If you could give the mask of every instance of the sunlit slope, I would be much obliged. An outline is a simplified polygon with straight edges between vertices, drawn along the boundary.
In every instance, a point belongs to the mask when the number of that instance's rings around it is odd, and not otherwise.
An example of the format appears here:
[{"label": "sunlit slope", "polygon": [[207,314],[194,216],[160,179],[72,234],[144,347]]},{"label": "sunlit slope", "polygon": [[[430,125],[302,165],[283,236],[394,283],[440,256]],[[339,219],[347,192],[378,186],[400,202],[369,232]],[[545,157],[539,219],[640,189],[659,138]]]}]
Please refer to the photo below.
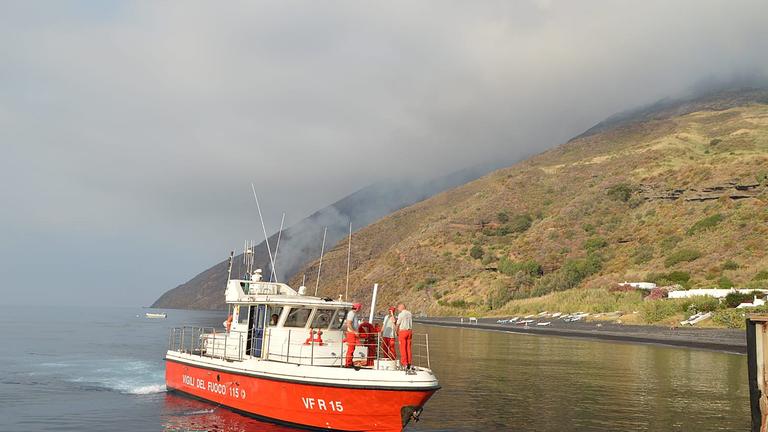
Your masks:
[{"label": "sunlit slope", "polygon": [[[447,314],[498,309],[511,299],[543,295],[550,292],[587,287],[608,287],[625,280],[651,280],[694,287],[768,285],[768,209],[768,107],[762,98],[726,109],[699,111],[624,124],[577,139],[518,164],[396,212],[353,235],[350,290],[356,298],[368,298],[372,283],[381,283],[384,303],[401,299],[412,304],[412,310]],[[347,244],[342,242],[324,256],[320,292],[334,297],[345,290]],[[297,284],[305,273],[313,289],[317,262],[292,278]]]}]

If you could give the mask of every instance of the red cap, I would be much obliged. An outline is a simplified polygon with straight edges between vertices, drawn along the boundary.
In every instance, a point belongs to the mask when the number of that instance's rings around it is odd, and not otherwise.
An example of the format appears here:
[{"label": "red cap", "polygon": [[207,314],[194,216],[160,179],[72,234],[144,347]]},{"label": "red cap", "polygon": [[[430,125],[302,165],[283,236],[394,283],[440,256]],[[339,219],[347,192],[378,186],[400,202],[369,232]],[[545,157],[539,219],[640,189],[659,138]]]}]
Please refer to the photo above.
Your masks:
[{"label": "red cap", "polygon": [[397,310],[396,309],[395,307],[390,307],[388,310],[393,313]]},{"label": "red cap", "polygon": [[352,307],[355,310],[359,310],[361,307],[362,306],[361,303],[354,303]]}]

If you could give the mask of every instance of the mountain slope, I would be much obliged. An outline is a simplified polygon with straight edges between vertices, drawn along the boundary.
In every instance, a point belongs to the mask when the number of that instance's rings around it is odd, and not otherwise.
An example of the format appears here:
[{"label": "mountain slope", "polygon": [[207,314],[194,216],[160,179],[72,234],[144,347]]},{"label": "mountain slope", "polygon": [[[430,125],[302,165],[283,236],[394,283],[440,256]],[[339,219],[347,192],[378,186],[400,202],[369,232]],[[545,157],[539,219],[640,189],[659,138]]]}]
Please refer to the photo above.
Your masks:
[{"label": "mountain slope", "polygon": [[699,111],[719,111],[755,102],[768,103],[768,97],[764,91],[759,88],[741,88],[743,89],[715,90],[681,98],[666,98],[651,104],[616,114],[602,121],[573,139],[583,138],[610,129],[651,120],[660,120],[672,117],[688,114]]},{"label": "mountain slope", "polygon": [[[439,178],[426,181],[403,180],[377,183],[362,189],[318,211],[296,224],[286,229],[282,234],[279,255],[275,265],[280,281],[295,274],[308,262],[319,255],[322,242],[323,227],[328,227],[326,248],[347,237],[349,220],[353,221],[353,228],[358,229],[394,211],[422,200],[442,191],[476,179],[501,165],[495,164],[485,164],[462,170]],[[218,309],[224,307],[223,291],[227,274],[227,261],[225,260],[200,273],[187,282],[167,291],[153,303],[152,307],[163,308]],[[255,248],[255,267],[264,269],[264,274],[269,274],[270,265],[265,243],[261,242]],[[242,253],[234,259],[233,274],[239,274],[242,257]],[[277,234],[270,236],[270,245],[276,245]]]},{"label": "mountain slope", "polygon": [[[353,234],[351,290],[356,300],[368,299],[372,283],[380,282],[383,303],[406,300],[414,310],[434,314],[481,313],[504,307],[510,301],[578,287],[610,287],[623,280],[650,279],[662,283],[681,283],[690,287],[768,285],[768,259],[766,255],[768,223],[768,91],[748,90],[686,101],[688,109],[649,112],[602,127],[547,152],[401,210]],[[325,254],[321,292],[333,296],[343,292],[347,248],[344,241]],[[316,274],[316,261],[299,273]]]}]

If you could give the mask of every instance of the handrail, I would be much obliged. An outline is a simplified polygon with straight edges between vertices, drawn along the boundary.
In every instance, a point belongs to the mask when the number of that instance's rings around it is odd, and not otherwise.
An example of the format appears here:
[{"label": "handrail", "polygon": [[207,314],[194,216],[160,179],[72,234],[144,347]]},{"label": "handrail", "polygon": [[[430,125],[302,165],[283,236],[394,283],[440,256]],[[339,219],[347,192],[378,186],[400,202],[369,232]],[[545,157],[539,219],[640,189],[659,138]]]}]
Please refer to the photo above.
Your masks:
[{"label": "handrail", "polygon": [[[255,335],[252,339],[251,352],[246,352],[249,333],[217,331],[215,327],[183,326],[169,329],[168,350],[186,354],[232,361],[241,361],[256,357]],[[344,367],[346,354],[348,347],[344,339],[340,339],[337,351],[311,333],[309,339],[305,339],[305,334],[298,338],[293,335],[294,331],[305,333],[307,329],[287,329],[286,338],[278,345],[273,344],[272,328],[266,328],[262,333],[260,358],[264,360],[275,361],[284,363]],[[355,359],[360,367],[370,366],[376,369],[396,367],[401,368],[397,353],[399,349],[397,342],[394,355],[390,357],[389,348],[385,346],[383,338],[380,333],[374,333],[369,340],[358,339],[357,350],[361,347],[369,349],[363,357],[358,355]],[[412,345],[412,360],[413,366],[431,368],[428,334],[413,334]],[[364,365],[359,364],[359,360],[364,360]]]},{"label": "handrail", "polygon": [[170,351],[222,359],[227,360],[244,360],[243,347],[243,335],[239,333],[235,334],[217,332],[215,328],[209,327],[182,326],[170,329],[168,348]]}]

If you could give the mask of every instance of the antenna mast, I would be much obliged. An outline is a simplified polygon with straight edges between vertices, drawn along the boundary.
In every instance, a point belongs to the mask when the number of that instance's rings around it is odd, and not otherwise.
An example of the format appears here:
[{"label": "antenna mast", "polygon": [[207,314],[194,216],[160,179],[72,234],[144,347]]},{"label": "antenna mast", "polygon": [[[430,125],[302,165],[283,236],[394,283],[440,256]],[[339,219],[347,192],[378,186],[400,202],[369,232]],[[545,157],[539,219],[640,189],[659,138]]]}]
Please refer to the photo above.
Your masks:
[{"label": "antenna mast", "polygon": [[[234,249],[232,252],[231,250],[228,260],[228,268],[227,285],[227,287],[231,278],[233,263],[234,253]],[[225,285],[225,289],[226,291],[226,287]]]},{"label": "antenna mast", "polygon": [[251,183],[252,190],[256,203],[258,212],[262,227],[266,245],[268,252],[268,256],[269,254],[271,268],[274,269],[274,261],[270,246],[269,241],[261,211],[259,201],[256,193],[254,184]]},{"label": "antenna mast", "polygon": [[315,291],[315,296],[317,296],[319,286],[322,262],[323,259],[324,249],[326,239],[327,229],[327,225],[324,229],[321,252],[320,257],[318,268]]},{"label": "antenna mast", "polygon": [[244,277],[249,278],[253,272],[253,241],[246,240],[245,242],[244,251],[245,271],[246,273]]},{"label": "antenna mast", "polygon": [[243,273],[243,271],[242,267],[244,266],[246,267],[245,271],[247,274],[247,256],[246,252],[248,248],[247,241],[248,240],[244,240],[243,252],[242,257],[242,263],[240,267],[239,266],[240,276],[242,278],[246,278],[245,273]]},{"label": "antenna mast", "polygon": [[346,275],[346,279],[345,296],[344,298],[346,302],[348,299],[349,283],[350,268],[351,256],[351,246],[352,228],[352,224],[350,220],[349,227],[348,250]]},{"label": "antenna mast", "polygon": [[275,266],[277,259],[279,248],[281,236],[284,225],[285,216],[285,212],[283,212],[282,215],[280,227],[278,234],[277,242],[274,255],[274,262],[272,266],[272,269],[270,277],[270,282],[277,282],[277,278]]}]

